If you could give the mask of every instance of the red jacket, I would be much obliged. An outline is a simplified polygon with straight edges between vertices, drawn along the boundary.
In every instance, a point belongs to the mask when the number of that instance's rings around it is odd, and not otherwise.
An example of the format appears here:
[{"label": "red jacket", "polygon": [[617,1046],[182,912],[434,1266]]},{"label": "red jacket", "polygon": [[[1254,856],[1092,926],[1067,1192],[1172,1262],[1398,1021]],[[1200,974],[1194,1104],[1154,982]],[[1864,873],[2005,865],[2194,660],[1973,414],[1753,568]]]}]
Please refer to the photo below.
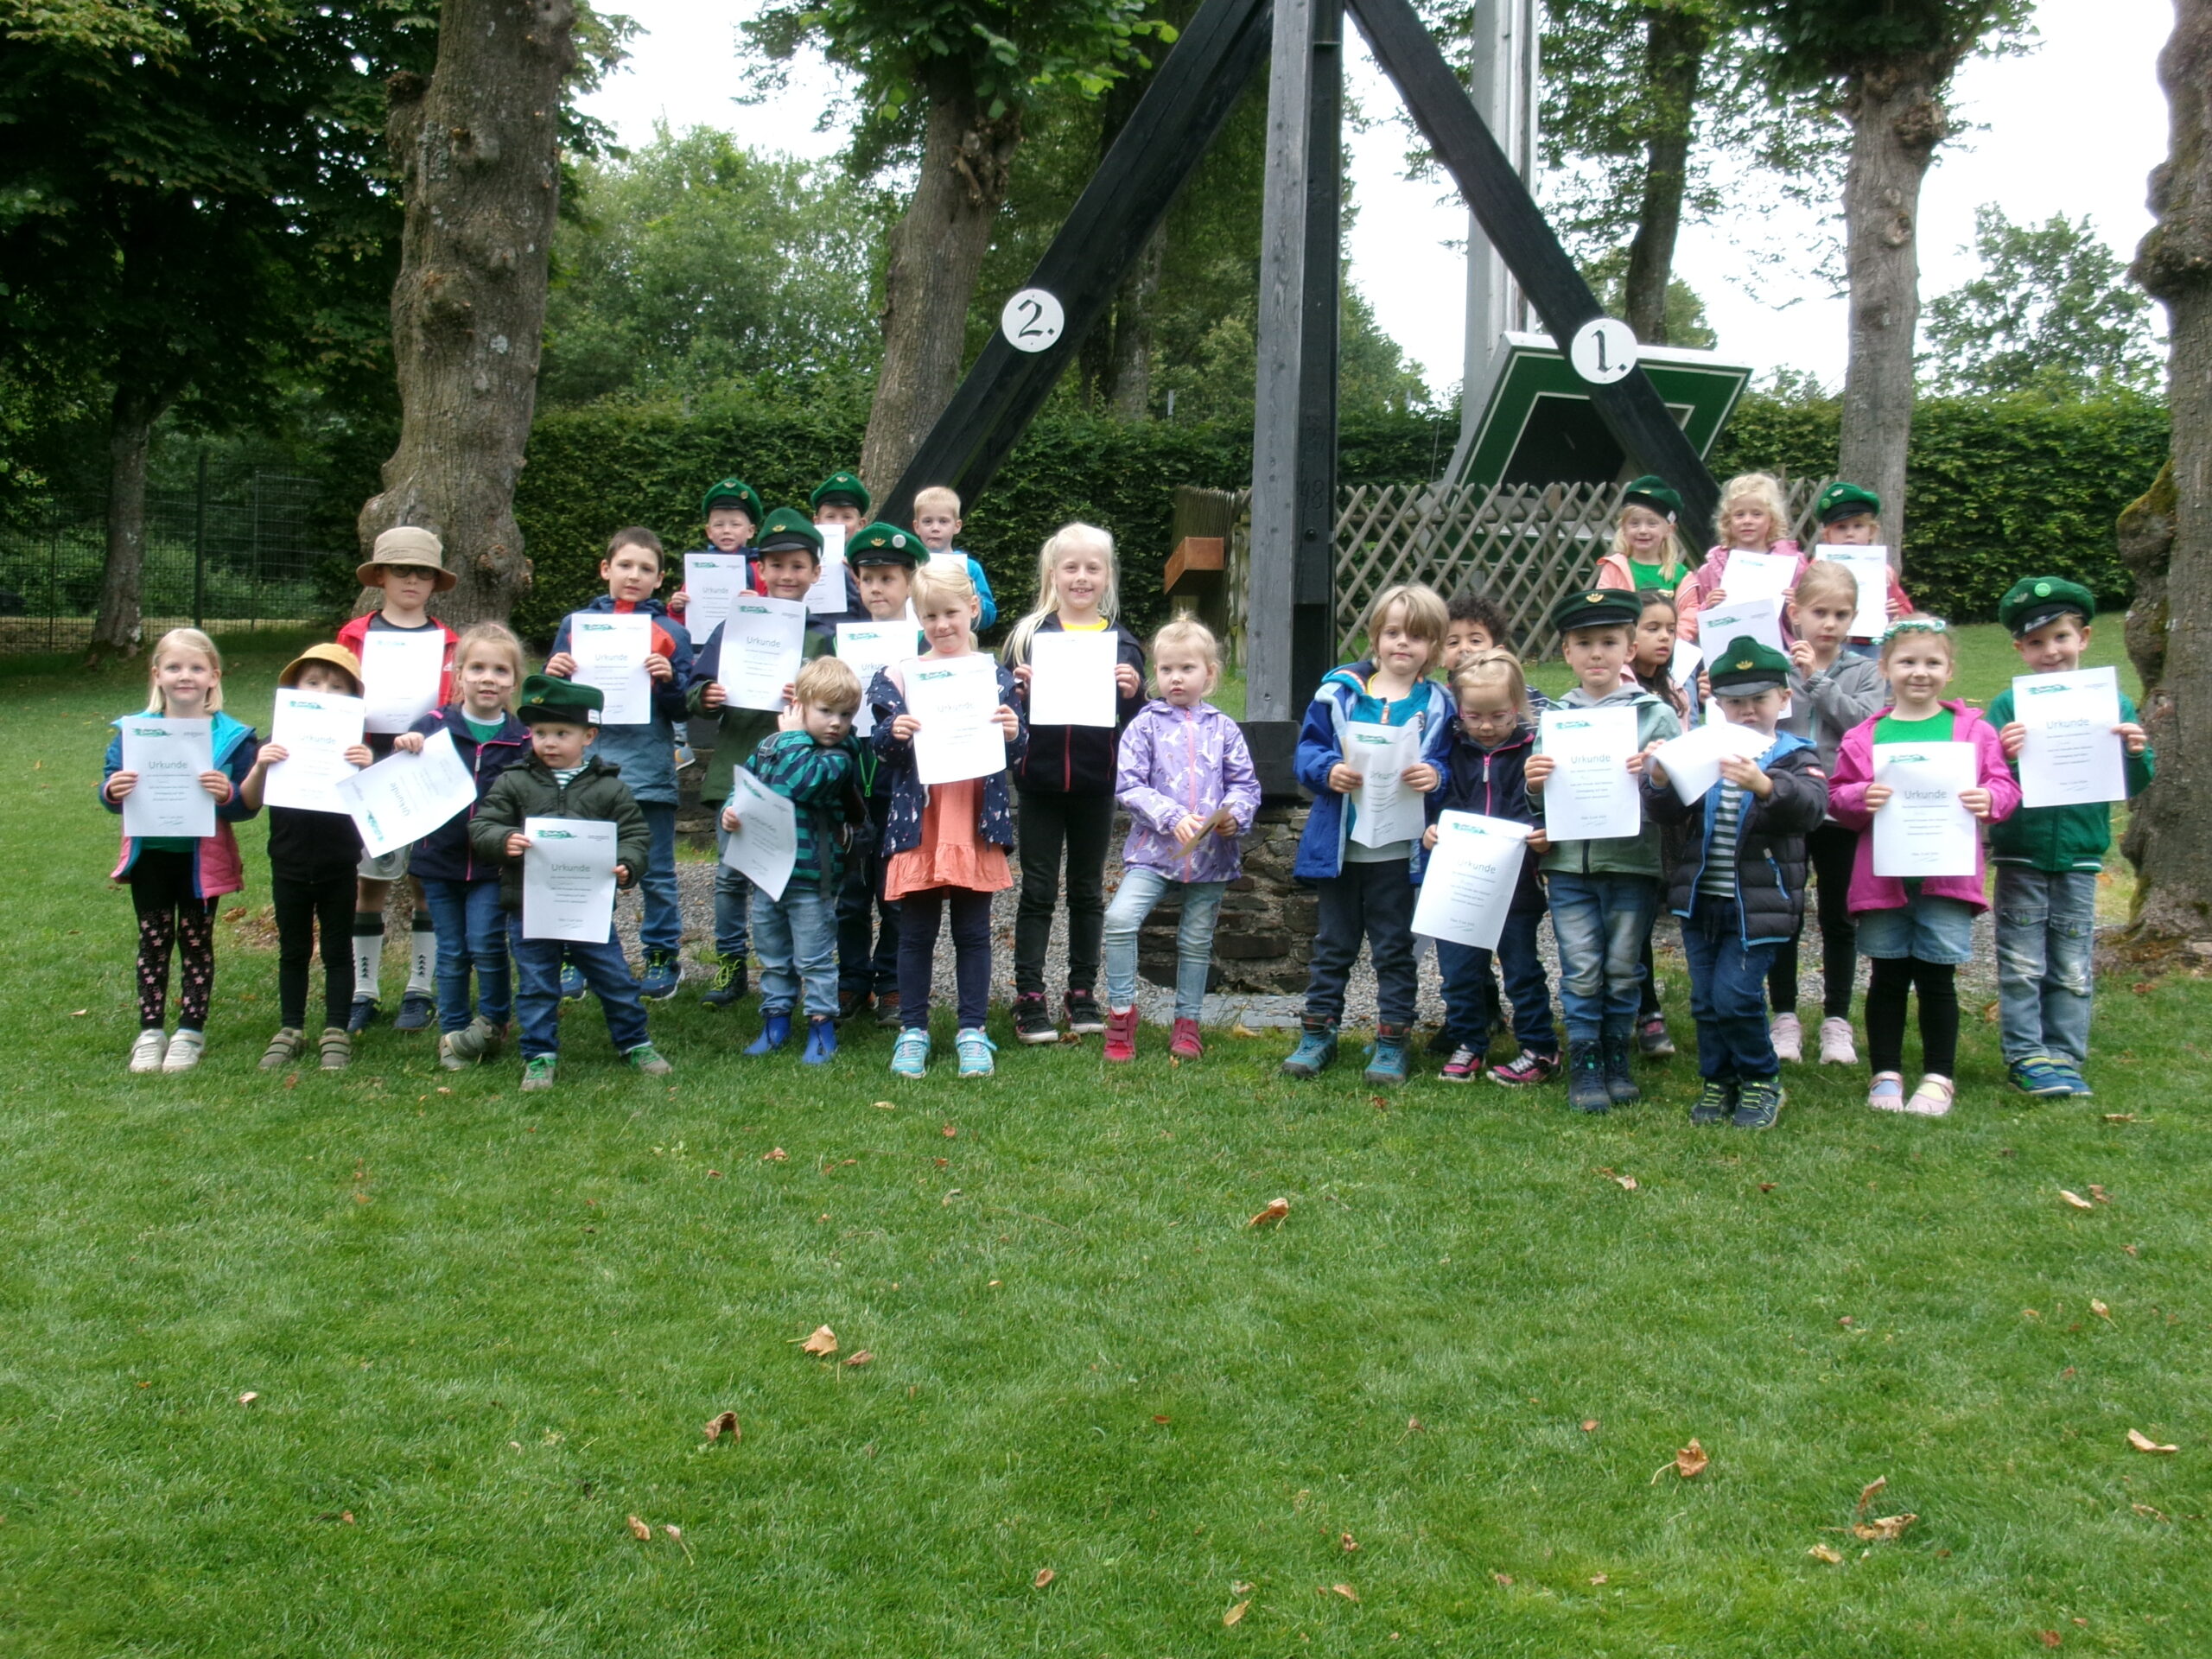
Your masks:
[{"label": "red jacket", "polygon": [[[459,638],[454,629],[433,617],[431,623],[443,632],[446,649],[441,677],[437,707],[443,709],[454,701],[453,683],[454,652]],[[357,661],[364,659],[364,642],[372,623],[381,613],[372,612],[352,619],[339,629],[336,643],[353,652]]]}]

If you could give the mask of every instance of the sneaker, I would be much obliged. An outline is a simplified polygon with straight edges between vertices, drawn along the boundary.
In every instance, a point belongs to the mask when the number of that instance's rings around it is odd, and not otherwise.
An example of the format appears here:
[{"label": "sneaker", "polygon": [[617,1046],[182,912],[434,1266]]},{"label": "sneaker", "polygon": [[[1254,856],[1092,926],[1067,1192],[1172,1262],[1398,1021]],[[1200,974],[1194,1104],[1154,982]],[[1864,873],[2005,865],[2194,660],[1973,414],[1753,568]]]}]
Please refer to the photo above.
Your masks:
[{"label": "sneaker", "polygon": [[2054,1058],[2052,1064],[2063,1077],[2068,1086],[2067,1092],[2070,1096],[2084,1098],[2093,1097],[2094,1092],[2078,1066],[2069,1060]]},{"label": "sneaker", "polygon": [[900,1001],[898,992],[879,993],[875,999],[875,1023],[880,1028],[895,1028],[900,1026]]},{"label": "sneaker", "polygon": [[1647,1058],[1672,1058],[1677,1052],[1663,1016],[1655,1015],[1640,1022],[1637,1033],[1637,1048]]},{"label": "sneaker", "polygon": [[1400,1086],[1407,1082],[1409,1071],[1407,1027],[1378,1023],[1376,1039],[1369,1049],[1370,1059],[1363,1074],[1365,1083],[1380,1086]]},{"label": "sneaker", "polygon": [[1773,1016],[1770,1027],[1770,1042],[1779,1060],[1784,1064],[1802,1064],[1803,1033],[1799,1017],[1793,1012],[1784,1012]]},{"label": "sneaker", "polygon": [[1866,1102],[1871,1109],[1890,1112],[1903,1112],[1904,1106],[1902,1076],[1896,1072],[1881,1072],[1873,1075]]},{"label": "sneaker", "polygon": [[911,1078],[924,1077],[931,1047],[931,1036],[926,1029],[919,1027],[904,1027],[894,1046],[890,1068],[893,1075]]},{"label": "sneaker", "polygon": [[1554,1079],[1560,1073],[1561,1063],[1557,1053],[1545,1054],[1524,1049],[1514,1059],[1490,1068],[1488,1074],[1493,1082],[1510,1087],[1524,1087],[1538,1085]]},{"label": "sneaker", "polygon": [[1189,1018],[1177,1018],[1173,1023],[1171,1038],[1170,1052],[1172,1057],[1183,1060],[1195,1060],[1203,1057],[1204,1048],[1198,1021]]},{"label": "sneaker", "polygon": [[435,1014],[435,998],[429,992],[410,989],[404,993],[393,1024],[394,1031],[411,1033],[428,1029]]},{"label": "sneaker", "polygon": [[161,1027],[148,1027],[141,1030],[134,1043],[128,1065],[129,1072],[135,1074],[158,1073],[162,1068],[168,1040],[165,1032]]},{"label": "sneaker", "polygon": [[632,1067],[645,1075],[654,1077],[666,1076],[672,1072],[672,1065],[660,1053],[650,1040],[637,1045],[626,1052],[625,1058]]},{"label": "sneaker", "polygon": [[1928,1117],[1941,1117],[1948,1115],[1952,1108],[1955,1092],[1952,1080],[1936,1074],[1926,1074],[1904,1104],[1903,1109],[1908,1114]]},{"label": "sneaker", "polygon": [[1098,1034],[1106,1029],[1105,1018],[1091,991],[1071,989],[1066,995],[1065,1001],[1070,1032],[1075,1034]]},{"label": "sneaker", "polygon": [[1639,1103],[1642,1095],[1632,1073],[1633,1038],[1628,1032],[1609,1033],[1601,1039],[1600,1052],[1605,1085],[1611,1103],[1616,1106]]},{"label": "sneaker", "polygon": [[1838,1016],[1829,1016],[1823,1019],[1819,1029],[1820,1064],[1856,1065],[1857,1058],[1853,1029],[1848,1019]]},{"label": "sneaker", "polygon": [[352,1035],[340,1027],[327,1027],[322,1032],[318,1046],[320,1068],[327,1072],[348,1069],[352,1059]]},{"label": "sneaker", "polygon": [[869,1010],[874,1000],[870,993],[861,989],[840,989],[837,1012],[835,1017],[839,1023]]},{"label": "sneaker", "polygon": [[715,974],[707,989],[702,993],[699,1000],[702,1006],[724,1009],[734,1005],[748,993],[747,958],[741,954],[718,957]]},{"label": "sneaker", "polygon": [[1334,1022],[1306,1020],[1298,1046],[1280,1065],[1282,1075],[1306,1079],[1318,1075],[1337,1059],[1338,1049],[1338,1030]]},{"label": "sneaker", "polygon": [[559,983],[560,995],[566,1000],[580,1000],[588,994],[588,984],[580,968],[573,963],[563,962]]},{"label": "sneaker", "polygon": [[1140,1018],[1139,1011],[1133,1006],[1125,1009],[1116,1010],[1109,1015],[1106,1024],[1103,1058],[1107,1062],[1127,1063],[1133,1061],[1135,1056],[1135,1043]]},{"label": "sneaker", "polygon": [[160,1068],[165,1074],[187,1071],[195,1067],[201,1058],[205,1045],[203,1033],[181,1027],[170,1039]]},{"label": "sneaker", "polygon": [[461,1071],[489,1057],[501,1045],[505,1029],[479,1014],[463,1029],[445,1033],[440,1040],[439,1056],[441,1065],[450,1071]]},{"label": "sneaker", "polygon": [[963,1078],[988,1077],[993,1074],[995,1068],[992,1058],[995,1046],[981,1028],[969,1027],[958,1030],[956,1038],[956,1052],[957,1058],[957,1075]]},{"label": "sneaker", "polygon": [[802,1063],[811,1065],[825,1064],[836,1054],[838,1043],[835,1017],[814,1017],[810,1019],[807,1039],[801,1058]]},{"label": "sneaker", "polygon": [[1482,1074],[1484,1053],[1471,1046],[1462,1045],[1454,1048],[1442,1069],[1441,1077],[1446,1082],[1462,1084],[1473,1082]]},{"label": "sneaker", "polygon": [[1689,1118],[1694,1126],[1704,1127],[1715,1125],[1729,1120],[1738,1109],[1739,1086],[1734,1079],[1706,1079],[1696,1099],[1690,1109]]},{"label": "sneaker", "polygon": [[1744,1129],[1762,1130],[1773,1126],[1786,1099],[1786,1091],[1777,1077],[1754,1078],[1743,1084],[1732,1121],[1734,1127]]},{"label": "sneaker", "polygon": [[346,1028],[350,1033],[358,1033],[366,1029],[376,1021],[380,1011],[379,1005],[374,998],[358,996],[353,1001],[349,1012]]},{"label": "sneaker", "polygon": [[527,1059],[520,1086],[523,1092],[549,1090],[554,1086],[557,1070],[557,1058],[550,1054],[541,1054]]},{"label": "sneaker", "polygon": [[2020,1092],[2032,1096],[2047,1097],[2068,1096],[2076,1092],[2069,1082],[2065,1068],[2047,1056],[2037,1055],[2012,1062],[2007,1066],[2007,1075],[2013,1087]]},{"label": "sneaker", "polygon": [[643,1000],[659,1001],[669,1000],[677,995],[681,985],[681,965],[677,954],[671,950],[655,949],[645,951],[644,969],[639,979],[639,994]]},{"label": "sneaker", "polygon": [[1609,1111],[1613,1102],[1607,1083],[1604,1054],[1600,1041],[1596,1039],[1570,1039],[1567,1063],[1570,1106],[1585,1113],[1601,1114]]},{"label": "sneaker", "polygon": [[1032,993],[1016,995],[1014,1012],[1014,1031],[1019,1040],[1027,1045],[1042,1045],[1057,1043],[1060,1038],[1058,1028],[1052,1018],[1042,993]]},{"label": "sneaker", "polygon": [[303,1031],[288,1027],[279,1030],[270,1040],[260,1059],[260,1068],[266,1070],[278,1070],[292,1063],[304,1052],[306,1046]]}]

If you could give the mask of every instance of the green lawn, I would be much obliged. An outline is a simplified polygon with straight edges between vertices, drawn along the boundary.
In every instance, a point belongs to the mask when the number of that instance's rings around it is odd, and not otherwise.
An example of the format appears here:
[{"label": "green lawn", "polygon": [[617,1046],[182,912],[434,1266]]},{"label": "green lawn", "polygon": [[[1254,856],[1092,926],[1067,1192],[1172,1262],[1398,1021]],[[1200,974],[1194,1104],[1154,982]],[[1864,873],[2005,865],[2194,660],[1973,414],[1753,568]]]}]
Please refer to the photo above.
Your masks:
[{"label": "green lawn", "polygon": [[[11,673],[0,760],[19,781],[1,844],[9,900],[0,1118],[0,1653],[30,1655],[1430,1654],[1770,1656],[2212,1651],[2207,1355],[2212,996],[2196,980],[2102,987],[2094,1102],[2034,1107],[2001,1092],[1992,1027],[1972,1023],[1955,1117],[1933,1125],[1869,1116],[1851,1078],[1798,1071],[1780,1128],[1762,1138],[1688,1128],[1688,1060],[1655,1071],[1656,1100],[1599,1121],[1569,1116],[1560,1097],[1421,1081],[1381,1102],[1348,1071],[1295,1088],[1273,1075],[1283,1041],[1218,1037],[1204,1064],[1102,1074],[1095,1046],[1003,1052],[996,1079],[893,1085],[874,1033],[825,1076],[734,1053],[752,1020],[657,1011],[674,1086],[616,1071],[595,1012],[575,1014],[561,1089],[525,1101],[512,1062],[452,1078],[420,1040],[374,1032],[350,1074],[263,1075],[253,1064],[272,1025],[273,957],[226,929],[209,1061],[184,1080],[130,1078],[129,906],[103,884],[115,830],[92,798],[108,718],[134,705],[135,679]],[[275,657],[233,672],[232,707],[263,722]],[[1866,1516],[1917,1515],[1896,1542],[1853,1538],[1854,1502],[1880,1476]],[[1694,1480],[1670,1463],[1694,1436],[1713,1459]],[[727,1407],[743,1439],[707,1445],[701,1426]],[[842,1347],[827,1363],[797,1344],[826,1322]],[[254,904],[266,890],[258,828],[246,836]],[[1278,1228],[1243,1224],[1279,1194],[1291,1207]],[[2130,1451],[2131,1427],[2179,1452]]]}]

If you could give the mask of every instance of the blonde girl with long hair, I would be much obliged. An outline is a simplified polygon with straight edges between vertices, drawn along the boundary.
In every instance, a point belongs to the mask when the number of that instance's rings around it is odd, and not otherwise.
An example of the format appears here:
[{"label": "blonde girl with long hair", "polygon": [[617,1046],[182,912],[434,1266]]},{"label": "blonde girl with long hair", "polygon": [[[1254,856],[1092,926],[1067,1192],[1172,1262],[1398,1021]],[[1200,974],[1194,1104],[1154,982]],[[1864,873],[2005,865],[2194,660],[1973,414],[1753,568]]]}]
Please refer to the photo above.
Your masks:
[{"label": "blonde girl with long hair", "polygon": [[[1678,632],[1693,642],[1698,639],[1697,615],[1701,609],[1721,603],[1727,596],[1726,571],[1731,556],[1738,551],[1792,556],[1796,562],[1788,586],[1791,589],[1809,561],[1788,534],[1789,513],[1780,480],[1763,472],[1732,477],[1722,488],[1717,520],[1722,539],[1677,588]],[[1785,646],[1792,637],[1785,613],[1781,621]]]}]

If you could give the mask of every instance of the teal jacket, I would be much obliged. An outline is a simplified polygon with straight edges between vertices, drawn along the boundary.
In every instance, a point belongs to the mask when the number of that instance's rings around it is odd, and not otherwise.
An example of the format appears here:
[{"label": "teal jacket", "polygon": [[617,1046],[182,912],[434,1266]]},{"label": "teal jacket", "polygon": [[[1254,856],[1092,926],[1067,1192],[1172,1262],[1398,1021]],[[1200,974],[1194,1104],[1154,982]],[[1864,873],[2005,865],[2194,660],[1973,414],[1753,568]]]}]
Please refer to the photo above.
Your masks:
[{"label": "teal jacket", "polygon": [[[2111,843],[2111,803],[2020,809],[1989,828],[1989,855],[1996,863],[2027,866],[2046,873],[2099,872]],[[2155,759],[2148,747],[2141,754],[2126,757],[2125,785],[2131,799],[2145,789],[2155,775]],[[2015,719],[2013,690],[2009,686],[1991,701],[1986,718],[1999,731]],[[2119,698],[2122,722],[2135,722],[2139,717],[2134,703],[2123,691]]]}]

